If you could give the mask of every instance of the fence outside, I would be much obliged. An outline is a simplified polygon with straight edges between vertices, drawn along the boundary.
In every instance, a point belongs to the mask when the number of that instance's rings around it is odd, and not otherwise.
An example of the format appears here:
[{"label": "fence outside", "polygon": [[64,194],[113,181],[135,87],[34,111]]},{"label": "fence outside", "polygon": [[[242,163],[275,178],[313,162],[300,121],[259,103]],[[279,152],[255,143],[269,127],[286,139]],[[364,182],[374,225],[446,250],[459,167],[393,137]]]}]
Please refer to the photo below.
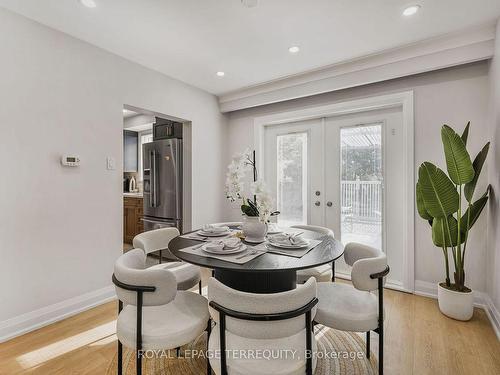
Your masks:
[{"label": "fence outside", "polygon": [[359,178],[355,181],[341,181],[341,199],[342,215],[346,218],[350,218],[349,217],[358,222],[380,222],[382,217],[382,197],[383,199],[382,181],[361,181]]}]

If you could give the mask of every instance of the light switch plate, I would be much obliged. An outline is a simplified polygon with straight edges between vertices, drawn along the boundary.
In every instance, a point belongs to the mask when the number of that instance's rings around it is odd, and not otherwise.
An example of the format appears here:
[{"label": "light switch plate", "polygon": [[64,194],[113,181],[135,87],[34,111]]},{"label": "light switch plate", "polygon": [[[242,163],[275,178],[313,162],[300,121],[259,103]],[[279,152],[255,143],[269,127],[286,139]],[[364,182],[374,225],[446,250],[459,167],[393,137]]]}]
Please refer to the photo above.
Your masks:
[{"label": "light switch plate", "polygon": [[115,158],[111,157],[107,157],[106,162],[107,160],[107,169],[110,170],[115,170],[116,168],[116,163]]}]

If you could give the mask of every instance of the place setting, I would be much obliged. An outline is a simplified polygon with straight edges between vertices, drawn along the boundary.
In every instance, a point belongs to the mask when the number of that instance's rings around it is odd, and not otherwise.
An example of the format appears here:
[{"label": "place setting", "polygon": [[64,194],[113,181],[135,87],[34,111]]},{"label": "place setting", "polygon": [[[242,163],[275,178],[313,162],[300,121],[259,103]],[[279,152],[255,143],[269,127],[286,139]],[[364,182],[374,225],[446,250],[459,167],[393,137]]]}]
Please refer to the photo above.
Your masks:
[{"label": "place setting", "polygon": [[180,251],[196,255],[214,258],[221,260],[239,264],[243,264],[261,255],[266,252],[266,249],[257,249],[256,247],[248,245],[242,242],[240,238],[236,237],[231,237],[229,238],[217,239],[182,249]]},{"label": "place setting", "polygon": [[232,229],[225,225],[206,224],[199,230],[191,233],[185,234],[181,236],[182,238],[200,241],[216,241],[222,238],[226,238],[230,237],[235,233]]},{"label": "place setting", "polygon": [[299,258],[303,256],[323,241],[319,240],[307,239],[302,236],[303,232],[289,233],[283,232],[279,232],[275,234],[269,234],[264,242],[253,247],[258,250],[264,250],[270,253],[289,256]]}]

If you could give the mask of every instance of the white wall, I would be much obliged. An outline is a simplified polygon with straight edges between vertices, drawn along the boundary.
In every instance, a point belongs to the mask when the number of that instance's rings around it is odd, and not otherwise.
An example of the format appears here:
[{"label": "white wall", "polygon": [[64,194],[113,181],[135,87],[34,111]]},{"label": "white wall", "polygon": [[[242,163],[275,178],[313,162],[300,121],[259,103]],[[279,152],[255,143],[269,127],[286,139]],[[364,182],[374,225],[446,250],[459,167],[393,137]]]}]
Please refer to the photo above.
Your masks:
[{"label": "white wall", "polygon": [[[15,323],[23,327],[40,319],[38,309],[110,286],[113,266],[122,249],[122,133],[123,127],[122,106],[126,104],[192,121],[192,203],[195,210],[192,214],[193,226],[221,219],[223,173],[221,163],[227,121],[219,111],[216,97],[51,29],[4,10],[0,9],[0,139],[1,185],[0,198],[0,336],[10,333],[9,326]],[[75,153],[81,157],[81,168],[63,168],[58,160],[63,153]],[[118,169],[113,171],[106,170],[106,156],[116,157]],[[13,321],[5,320],[35,310],[32,315]]]},{"label": "white wall", "polygon": [[[229,138],[227,156],[248,147],[253,147],[253,121],[255,117],[307,107],[311,107],[365,97],[410,90],[414,90],[415,100],[415,171],[424,160],[431,160],[445,166],[440,135],[440,128],[445,122],[458,130],[462,129],[469,119],[472,124],[469,145],[474,154],[486,143],[488,94],[488,64],[483,62],[370,85],[256,108],[232,112],[229,118]],[[415,213],[415,279],[421,281],[435,283],[443,280],[444,270],[442,251],[432,245],[430,226]],[[474,249],[469,252],[467,268],[468,285],[477,290],[484,291],[486,287],[485,269],[486,265],[486,250],[485,231],[481,232],[480,228],[486,226],[486,215],[479,219],[471,239]],[[226,213],[234,219],[238,218],[239,212],[226,203]],[[486,184],[484,176],[477,189],[481,190]]]},{"label": "white wall", "polygon": [[487,265],[487,292],[496,310],[492,313],[496,315],[497,323],[500,327],[500,229],[500,19],[497,24],[497,30],[495,54],[490,66],[491,97],[490,122],[489,137],[491,141],[491,145],[488,158],[489,165],[488,170],[489,180],[492,186],[492,191],[489,202],[488,252]]}]

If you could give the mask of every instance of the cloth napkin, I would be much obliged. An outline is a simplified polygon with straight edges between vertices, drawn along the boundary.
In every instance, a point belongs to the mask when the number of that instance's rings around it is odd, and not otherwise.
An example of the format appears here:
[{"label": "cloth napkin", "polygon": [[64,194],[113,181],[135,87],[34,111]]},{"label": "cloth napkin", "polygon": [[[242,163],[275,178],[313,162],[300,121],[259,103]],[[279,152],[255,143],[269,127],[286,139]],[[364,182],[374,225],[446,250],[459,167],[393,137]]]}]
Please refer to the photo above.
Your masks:
[{"label": "cloth napkin", "polygon": [[206,244],[205,248],[210,251],[215,251],[232,250],[240,246],[242,241],[238,238],[234,237],[233,238],[229,238],[221,240],[212,241]]},{"label": "cloth napkin", "polygon": [[203,225],[202,229],[204,232],[215,233],[221,233],[229,231],[230,228],[227,226],[219,226],[212,224],[206,224],[204,225]]},{"label": "cloth napkin", "polygon": [[286,233],[279,233],[274,235],[268,236],[269,241],[271,244],[273,243],[281,245],[307,245],[307,241],[299,235],[290,234]]}]

